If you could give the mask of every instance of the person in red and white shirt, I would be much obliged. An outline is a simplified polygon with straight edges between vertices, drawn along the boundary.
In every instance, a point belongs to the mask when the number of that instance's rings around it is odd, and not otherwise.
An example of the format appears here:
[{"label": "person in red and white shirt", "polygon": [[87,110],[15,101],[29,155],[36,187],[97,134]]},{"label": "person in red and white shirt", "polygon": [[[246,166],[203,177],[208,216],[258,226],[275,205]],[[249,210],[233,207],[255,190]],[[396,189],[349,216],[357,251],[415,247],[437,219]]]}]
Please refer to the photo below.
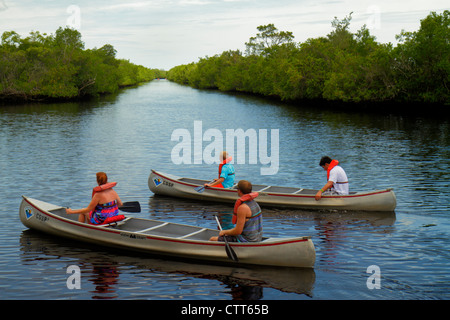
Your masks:
[{"label": "person in red and white shirt", "polygon": [[323,188],[322,188],[316,193],[315,198],[317,201],[321,199],[324,192],[325,193],[331,195],[349,195],[349,185],[347,176],[343,168],[338,165],[339,162],[327,156],[321,158],[319,165],[327,172],[327,182]]}]

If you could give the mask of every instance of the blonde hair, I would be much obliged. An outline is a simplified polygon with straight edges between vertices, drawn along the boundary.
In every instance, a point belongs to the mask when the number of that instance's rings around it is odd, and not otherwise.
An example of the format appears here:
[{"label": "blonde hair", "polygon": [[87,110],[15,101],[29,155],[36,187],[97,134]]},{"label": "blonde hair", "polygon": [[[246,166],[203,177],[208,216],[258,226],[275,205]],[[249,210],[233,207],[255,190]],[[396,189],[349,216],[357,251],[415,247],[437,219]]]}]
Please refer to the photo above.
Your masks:
[{"label": "blonde hair", "polygon": [[228,157],[228,152],[224,151],[222,151],[221,154],[222,160],[226,160]]}]

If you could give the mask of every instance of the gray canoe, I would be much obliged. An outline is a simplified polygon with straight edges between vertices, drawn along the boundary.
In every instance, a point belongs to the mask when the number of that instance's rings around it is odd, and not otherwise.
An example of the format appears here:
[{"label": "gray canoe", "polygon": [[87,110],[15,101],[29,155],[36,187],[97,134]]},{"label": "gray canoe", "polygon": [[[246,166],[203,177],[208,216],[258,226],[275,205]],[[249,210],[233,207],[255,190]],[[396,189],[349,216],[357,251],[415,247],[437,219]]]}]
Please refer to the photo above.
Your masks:
[{"label": "gray canoe", "polygon": [[[130,217],[114,224],[98,226],[77,222],[78,215],[69,215],[64,212],[66,208],[23,196],[19,211],[20,219],[26,227],[54,235],[107,246],[127,249],[161,255],[222,263],[227,264],[237,264],[228,258],[223,242],[209,241],[210,236],[218,236],[218,230],[154,220]],[[311,237],[297,237],[293,238],[265,238],[262,242],[240,243],[230,244],[238,256],[240,264],[292,267],[313,267],[315,262],[315,250]]]},{"label": "gray canoe", "polygon": [[[362,211],[393,212],[396,207],[396,197],[392,188],[380,190],[361,192],[352,192],[348,195],[324,195],[321,200],[315,201],[315,195],[318,190],[298,188],[294,187],[284,187],[264,185],[253,185],[253,191],[260,193],[256,199],[259,204],[274,207],[288,207],[302,209],[322,209],[339,210]],[[234,203],[238,197],[236,186],[230,189],[216,188],[212,187],[205,188],[203,192],[197,192],[195,188],[209,182],[205,180],[181,177],[152,170],[149,177],[148,182],[149,189],[156,194],[184,198],[209,201]]]}]

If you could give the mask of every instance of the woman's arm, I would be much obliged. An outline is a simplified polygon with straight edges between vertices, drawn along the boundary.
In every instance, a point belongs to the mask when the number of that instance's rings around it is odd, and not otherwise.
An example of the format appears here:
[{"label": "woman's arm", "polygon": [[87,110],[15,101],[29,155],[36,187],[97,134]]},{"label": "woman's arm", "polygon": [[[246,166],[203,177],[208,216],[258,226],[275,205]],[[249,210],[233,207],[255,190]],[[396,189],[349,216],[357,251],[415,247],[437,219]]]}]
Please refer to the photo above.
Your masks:
[{"label": "woman's arm", "polygon": [[117,204],[119,207],[123,205],[123,204],[118,194],[116,192],[116,196]]},{"label": "woman's arm", "polygon": [[86,208],[74,210],[69,208],[66,209],[66,213],[69,214],[80,214],[87,213],[94,210],[96,205],[98,204],[98,196],[99,195],[95,194],[88,206]]}]

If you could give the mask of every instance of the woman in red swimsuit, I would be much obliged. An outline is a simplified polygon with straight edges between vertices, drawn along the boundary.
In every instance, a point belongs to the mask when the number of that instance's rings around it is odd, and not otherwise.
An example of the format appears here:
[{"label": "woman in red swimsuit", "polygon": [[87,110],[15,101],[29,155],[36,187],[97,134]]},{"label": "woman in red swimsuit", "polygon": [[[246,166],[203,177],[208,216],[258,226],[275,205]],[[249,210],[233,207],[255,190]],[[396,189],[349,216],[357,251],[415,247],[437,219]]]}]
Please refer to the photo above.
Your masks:
[{"label": "woman in red swimsuit", "polygon": [[98,186],[93,189],[92,200],[86,208],[75,210],[69,208],[65,209],[67,214],[79,214],[78,222],[87,222],[93,224],[102,224],[106,219],[117,215],[119,211],[118,207],[123,204],[117,193],[112,188],[117,184],[116,182],[108,183],[106,173],[102,172],[96,174]]}]

